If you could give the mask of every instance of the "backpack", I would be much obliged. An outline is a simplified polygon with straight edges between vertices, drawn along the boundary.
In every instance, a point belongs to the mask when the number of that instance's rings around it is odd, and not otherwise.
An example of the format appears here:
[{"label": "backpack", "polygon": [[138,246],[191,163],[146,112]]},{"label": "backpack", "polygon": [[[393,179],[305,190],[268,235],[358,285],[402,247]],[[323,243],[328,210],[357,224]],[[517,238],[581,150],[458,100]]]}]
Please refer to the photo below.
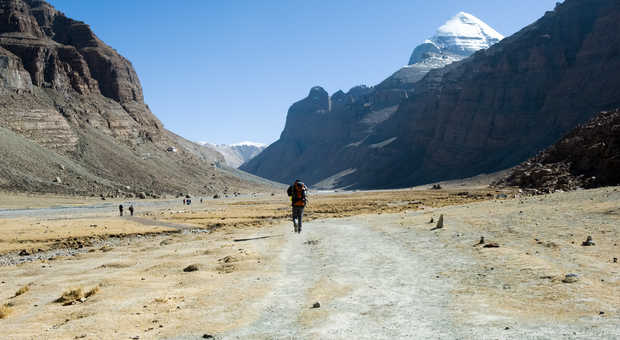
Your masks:
[{"label": "backpack", "polygon": [[292,202],[294,206],[305,206],[306,202],[306,190],[307,190],[305,186],[302,182],[296,182],[290,187],[288,188],[291,189],[286,192],[290,191],[290,195],[288,195],[292,197]]}]

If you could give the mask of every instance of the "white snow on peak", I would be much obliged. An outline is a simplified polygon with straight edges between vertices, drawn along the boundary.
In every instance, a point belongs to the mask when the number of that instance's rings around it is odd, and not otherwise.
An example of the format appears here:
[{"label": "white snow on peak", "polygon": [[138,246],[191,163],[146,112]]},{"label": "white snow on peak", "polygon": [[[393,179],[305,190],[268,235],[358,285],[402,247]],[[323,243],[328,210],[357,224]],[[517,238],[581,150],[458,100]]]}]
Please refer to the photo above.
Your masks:
[{"label": "white snow on peak", "polygon": [[448,21],[438,29],[436,35],[429,40],[440,49],[446,49],[456,51],[460,51],[472,53],[481,49],[487,48],[496,43],[505,37],[499,33],[481,20],[473,15],[464,12],[460,12]]},{"label": "white snow on peak", "polygon": [[231,146],[252,146],[260,148],[261,147],[265,147],[268,145],[266,144],[260,143],[248,141],[243,141],[245,142],[234,143],[236,144],[231,144]]},{"label": "white snow on peak", "polygon": [[408,65],[402,68],[386,80],[393,84],[412,84],[423,78],[430,70],[442,67],[465,58],[480,50],[488,48],[504,38],[501,34],[473,15],[464,12],[460,12],[438,28],[435,35],[416,47],[410,57]]},{"label": "white snow on peak", "polygon": [[199,141],[198,144],[209,147],[214,149],[224,156],[225,163],[229,166],[236,168],[240,166],[254,157],[264,150],[268,146],[265,144],[247,141],[229,145],[225,144],[215,144],[203,141]]}]

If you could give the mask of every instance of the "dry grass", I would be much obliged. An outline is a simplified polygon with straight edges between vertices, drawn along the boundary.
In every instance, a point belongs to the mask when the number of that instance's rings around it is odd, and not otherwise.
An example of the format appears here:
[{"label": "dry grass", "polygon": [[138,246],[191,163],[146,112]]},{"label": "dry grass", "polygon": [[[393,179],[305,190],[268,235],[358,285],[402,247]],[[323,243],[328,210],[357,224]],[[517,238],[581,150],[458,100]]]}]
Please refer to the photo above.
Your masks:
[{"label": "dry grass", "polygon": [[[305,221],[329,218],[340,218],[366,214],[398,213],[409,210],[418,210],[428,207],[436,208],[493,199],[498,191],[487,188],[473,188],[467,189],[459,188],[457,189],[431,190],[417,190],[409,189],[386,191],[358,192],[348,192],[310,196],[310,202],[306,208],[304,216]],[[290,205],[286,197],[277,196],[252,200],[240,200],[234,201],[226,200],[209,202],[210,209],[205,211],[189,211],[178,213],[172,213],[161,212],[164,220],[194,225],[209,229],[219,229],[229,227],[262,227],[290,219]],[[513,194],[508,189],[504,194]]]},{"label": "dry grass", "polygon": [[60,303],[66,306],[66,305],[70,305],[74,304],[78,302],[83,302],[87,299],[95,295],[100,292],[100,287],[96,286],[90,290],[85,293],[82,288],[73,289],[65,292],[57,299],[53,302]]},{"label": "dry grass", "polygon": [[30,290],[30,286],[28,285],[26,285],[22,287],[17,291],[16,290],[14,297],[16,297],[24,294]]},{"label": "dry grass", "polygon": [[99,286],[97,286],[87,292],[85,295],[85,299],[86,297],[87,299],[97,294],[100,290]]},{"label": "dry grass", "polygon": [[82,288],[79,288],[71,290],[65,292],[57,299],[53,302],[59,303],[68,304],[70,304],[76,301],[84,298],[84,294]]},{"label": "dry grass", "polygon": [[8,304],[5,304],[0,306],[0,319],[3,319],[8,317],[12,312],[12,310]]}]

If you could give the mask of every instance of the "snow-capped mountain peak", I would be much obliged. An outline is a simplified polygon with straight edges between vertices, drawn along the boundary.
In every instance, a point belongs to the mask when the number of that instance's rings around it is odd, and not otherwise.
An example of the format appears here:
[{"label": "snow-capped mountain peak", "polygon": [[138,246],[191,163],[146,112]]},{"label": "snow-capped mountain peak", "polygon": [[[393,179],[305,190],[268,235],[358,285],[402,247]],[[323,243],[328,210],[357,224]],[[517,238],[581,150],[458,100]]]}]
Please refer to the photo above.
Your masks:
[{"label": "snow-capped mountain peak", "polygon": [[268,145],[260,143],[247,141],[229,145],[225,144],[214,144],[206,142],[197,142],[198,144],[210,146],[222,154],[227,165],[236,168],[256,156],[265,149]]},{"label": "snow-capped mountain peak", "polygon": [[460,12],[440,26],[434,35],[416,47],[410,57],[409,64],[398,71],[386,80],[387,84],[413,84],[426,75],[430,70],[443,67],[451,63],[462,60],[479,50],[488,48],[505,37],[473,15],[465,12]]},{"label": "snow-capped mountain peak", "polygon": [[263,148],[267,146],[266,144],[254,142],[246,141],[237,143],[229,145],[232,146],[251,146],[259,148]]},{"label": "snow-capped mountain peak", "polygon": [[454,59],[461,59],[470,55],[479,50],[487,48],[503,39],[503,36],[481,20],[473,15],[464,12],[460,12],[437,29],[436,34],[415,49],[410,58],[409,66],[423,61],[430,56],[431,57],[436,54],[441,54],[443,58]]}]

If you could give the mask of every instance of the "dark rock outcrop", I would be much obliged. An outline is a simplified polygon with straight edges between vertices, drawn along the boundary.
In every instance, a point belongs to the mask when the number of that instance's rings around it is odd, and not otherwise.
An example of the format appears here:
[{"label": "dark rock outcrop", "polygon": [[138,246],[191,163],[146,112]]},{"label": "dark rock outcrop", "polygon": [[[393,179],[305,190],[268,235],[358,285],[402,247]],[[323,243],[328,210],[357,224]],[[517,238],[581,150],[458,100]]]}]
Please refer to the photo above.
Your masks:
[{"label": "dark rock outcrop", "polygon": [[[304,138],[294,138],[290,132],[241,169],[280,181],[298,177],[310,184],[329,187],[374,188],[403,187],[442,180],[469,177],[481,173],[504,169],[515,165],[555,142],[568,131],[591,118],[593,113],[620,107],[620,34],[620,3],[614,0],[566,0],[535,23],[486,50],[479,51],[469,58],[432,71],[402,94],[401,100],[383,102],[381,93],[377,92],[354,103],[346,103],[347,110],[328,113],[305,112]],[[384,119],[362,134],[364,122],[378,101],[394,108]],[[311,143],[307,136],[314,136],[318,143]],[[291,120],[287,118],[287,129]]]},{"label": "dark rock outcrop", "polygon": [[588,122],[579,126],[566,135],[558,142],[522,164],[516,167],[504,178],[499,180],[495,185],[502,186],[516,186],[545,193],[561,190],[573,190],[579,188],[590,188],[620,184],[620,109],[601,113]]},{"label": "dark rock outcrop", "polygon": [[[187,192],[212,193],[227,189],[255,186],[233,174],[215,167],[215,163],[223,161],[223,157],[213,149],[192,143],[166,130],[144,102],[141,84],[131,63],[99,39],[85,23],[70,19],[43,0],[0,0],[0,147],[2,154],[0,165],[0,189],[78,194],[102,193],[114,196],[132,195],[143,191],[154,197],[161,193]],[[166,152],[168,148],[179,149],[177,153]]]}]

